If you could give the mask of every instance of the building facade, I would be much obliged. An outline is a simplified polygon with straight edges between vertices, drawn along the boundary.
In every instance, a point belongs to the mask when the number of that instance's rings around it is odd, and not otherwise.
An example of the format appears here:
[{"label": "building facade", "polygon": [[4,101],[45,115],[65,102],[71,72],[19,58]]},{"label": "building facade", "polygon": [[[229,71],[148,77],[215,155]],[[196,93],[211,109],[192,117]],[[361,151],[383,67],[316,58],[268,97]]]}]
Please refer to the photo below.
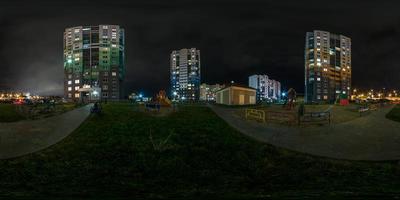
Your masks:
[{"label": "building facade", "polygon": [[225,87],[225,86],[223,83],[222,85],[220,84],[208,85],[210,84],[203,83],[200,87],[200,100],[203,101],[215,101],[216,99],[216,92],[221,89]]},{"label": "building facade", "polygon": [[200,51],[195,48],[189,49],[184,49],[172,51],[170,58],[170,74],[171,94],[172,100],[189,101],[198,101],[200,96],[200,86],[201,76],[200,71],[201,67],[200,58]]},{"label": "building facade", "polygon": [[269,78],[267,75],[251,75],[253,76],[249,76],[249,87],[256,89],[257,93],[257,100],[261,101],[270,100],[280,100],[281,98],[281,86],[280,82]]},{"label": "building facade", "polygon": [[337,100],[339,96],[344,96],[350,99],[351,93],[351,75],[352,71],[351,58],[351,39],[342,35],[337,35],[324,31],[315,30],[315,31],[306,33],[305,52],[305,102],[318,102],[322,101],[327,102],[333,102]]},{"label": "building facade", "polygon": [[216,92],[216,103],[218,104],[231,105],[251,105],[256,104],[256,91],[254,88],[250,88],[248,87],[235,84],[232,84]]},{"label": "building facade", "polygon": [[64,98],[71,100],[83,100],[86,98],[92,98],[97,97],[96,100],[102,99],[115,100],[123,98],[123,82],[125,74],[125,51],[124,47],[125,43],[124,34],[124,30],[117,25],[97,25],[95,26],[81,26],[66,28],[64,34],[64,70],[65,74],[64,81]]}]

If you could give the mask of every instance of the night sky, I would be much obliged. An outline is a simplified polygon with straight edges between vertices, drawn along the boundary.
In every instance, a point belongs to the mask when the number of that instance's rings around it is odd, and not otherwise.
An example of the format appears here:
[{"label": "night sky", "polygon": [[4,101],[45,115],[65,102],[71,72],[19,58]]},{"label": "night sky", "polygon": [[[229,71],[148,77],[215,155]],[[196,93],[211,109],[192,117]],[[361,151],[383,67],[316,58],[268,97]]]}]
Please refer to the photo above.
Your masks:
[{"label": "night sky", "polygon": [[284,88],[293,87],[301,93],[304,89],[304,40],[306,32],[316,29],[345,35],[352,39],[353,86],[357,88],[400,88],[400,68],[399,64],[400,54],[400,1],[339,1],[307,1],[303,0],[289,1],[216,0],[188,1],[161,0],[157,1],[124,1],[120,0],[102,1],[84,1],[70,0],[64,1],[46,0],[37,1],[0,0],[0,90],[11,89],[29,91],[34,93],[63,95],[63,32],[66,27],[83,25],[116,24],[126,29],[126,61],[127,65],[126,92],[141,91],[150,96],[160,89],[169,89],[169,56],[172,50],[195,47],[201,50],[202,82],[213,84],[232,81],[247,84],[247,76],[254,74],[266,74],[282,83]]}]

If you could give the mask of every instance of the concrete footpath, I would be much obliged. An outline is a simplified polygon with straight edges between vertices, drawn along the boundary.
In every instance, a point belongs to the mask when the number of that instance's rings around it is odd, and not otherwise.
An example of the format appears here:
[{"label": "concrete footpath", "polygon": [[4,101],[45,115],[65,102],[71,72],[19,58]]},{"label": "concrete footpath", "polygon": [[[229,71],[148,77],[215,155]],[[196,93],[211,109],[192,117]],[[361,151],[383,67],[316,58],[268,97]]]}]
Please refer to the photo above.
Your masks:
[{"label": "concrete footpath", "polygon": [[31,153],[44,149],[62,140],[76,129],[90,114],[90,107],[93,105],[89,105],[52,117],[38,120],[13,122],[14,123],[0,123],[0,159],[3,159],[15,157]]},{"label": "concrete footpath", "polygon": [[385,118],[385,116],[393,107],[382,108],[367,115],[347,122],[332,125],[301,127],[295,126],[288,126],[266,123],[260,123],[253,121],[247,121],[234,114],[235,109],[216,106],[210,106],[214,112],[232,126],[244,134],[266,143],[276,146],[314,155],[338,159],[379,161],[386,160],[400,160],[400,122],[396,122]]}]

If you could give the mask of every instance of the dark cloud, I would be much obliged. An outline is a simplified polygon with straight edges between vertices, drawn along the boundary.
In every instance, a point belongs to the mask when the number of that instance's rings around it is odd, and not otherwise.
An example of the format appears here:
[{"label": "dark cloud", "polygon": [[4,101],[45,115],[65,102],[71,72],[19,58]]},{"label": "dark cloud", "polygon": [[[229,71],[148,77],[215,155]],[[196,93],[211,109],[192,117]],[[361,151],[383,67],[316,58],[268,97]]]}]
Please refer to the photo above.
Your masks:
[{"label": "dark cloud", "polygon": [[0,4],[0,89],[8,87],[47,94],[61,94],[63,77],[62,52],[62,43],[63,31],[65,27],[90,24],[118,24],[126,29],[127,80],[126,91],[140,90],[149,94],[161,89],[169,89],[169,53],[175,49],[195,47],[201,49],[202,75],[202,82],[219,83],[231,81],[246,83],[248,75],[264,73],[275,79],[280,80],[285,88],[294,87],[299,91],[303,91],[304,45],[305,32],[317,29],[342,34],[352,38],[353,78],[353,85],[357,87],[400,87],[400,69],[397,63],[400,56],[400,50],[396,47],[400,42],[399,28],[400,16],[398,9],[400,1],[387,1],[380,3],[373,1],[338,1],[324,3],[320,1],[265,1],[247,0],[159,1],[128,1],[118,0],[108,1],[70,0],[60,1],[42,0],[34,1],[2,0]]}]

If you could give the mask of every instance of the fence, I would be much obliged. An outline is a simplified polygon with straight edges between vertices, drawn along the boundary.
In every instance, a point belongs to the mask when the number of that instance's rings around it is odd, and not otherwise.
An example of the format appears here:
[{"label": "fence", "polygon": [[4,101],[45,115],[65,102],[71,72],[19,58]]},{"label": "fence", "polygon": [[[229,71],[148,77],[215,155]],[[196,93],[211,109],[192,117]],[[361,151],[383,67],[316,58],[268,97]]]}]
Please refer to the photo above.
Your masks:
[{"label": "fence", "polygon": [[261,110],[253,109],[246,109],[245,112],[245,119],[253,119],[258,120],[264,122],[265,122],[265,112]]}]

